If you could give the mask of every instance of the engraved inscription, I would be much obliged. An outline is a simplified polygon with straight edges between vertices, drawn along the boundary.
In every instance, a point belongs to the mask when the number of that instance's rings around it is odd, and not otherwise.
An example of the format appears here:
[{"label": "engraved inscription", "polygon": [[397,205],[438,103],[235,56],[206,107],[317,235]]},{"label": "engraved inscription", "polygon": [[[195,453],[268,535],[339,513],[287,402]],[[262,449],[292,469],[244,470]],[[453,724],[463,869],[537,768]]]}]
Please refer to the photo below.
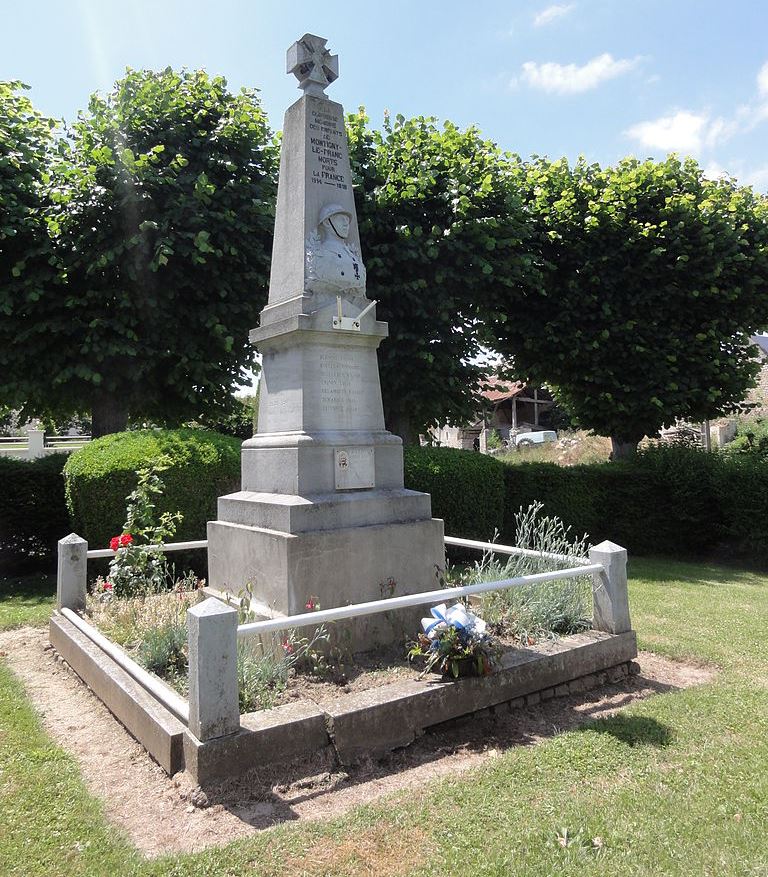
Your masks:
[{"label": "engraved inscription", "polygon": [[361,410],[363,399],[362,368],[357,357],[352,351],[335,350],[322,352],[319,361],[319,376],[320,380],[319,403],[320,411],[325,414],[331,414],[343,417],[356,414]]},{"label": "engraved inscription", "polygon": [[311,181],[313,184],[324,185],[346,191],[349,186],[349,181],[343,169],[344,165],[342,161],[346,154],[346,135],[342,119],[329,110],[310,108],[309,135]]}]

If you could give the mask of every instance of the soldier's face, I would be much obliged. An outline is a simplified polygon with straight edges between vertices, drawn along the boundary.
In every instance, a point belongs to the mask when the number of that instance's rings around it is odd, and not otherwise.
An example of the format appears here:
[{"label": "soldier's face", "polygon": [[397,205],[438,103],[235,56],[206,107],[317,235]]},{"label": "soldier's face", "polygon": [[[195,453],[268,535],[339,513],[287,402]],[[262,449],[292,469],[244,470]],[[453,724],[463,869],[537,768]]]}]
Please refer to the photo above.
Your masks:
[{"label": "soldier's face", "polygon": [[332,219],[333,226],[338,236],[342,239],[346,239],[348,235],[350,227],[350,221],[347,215],[339,213],[333,216]]}]

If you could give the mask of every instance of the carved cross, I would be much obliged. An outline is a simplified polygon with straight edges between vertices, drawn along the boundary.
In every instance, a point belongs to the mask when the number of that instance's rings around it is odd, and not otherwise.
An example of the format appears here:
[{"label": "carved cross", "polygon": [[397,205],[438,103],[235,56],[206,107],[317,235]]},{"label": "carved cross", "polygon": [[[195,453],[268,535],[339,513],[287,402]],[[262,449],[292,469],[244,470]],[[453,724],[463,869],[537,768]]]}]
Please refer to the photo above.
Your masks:
[{"label": "carved cross", "polygon": [[303,89],[305,94],[325,98],[324,89],[338,78],[338,56],[330,54],[326,46],[326,39],[310,34],[306,34],[288,49],[287,56],[287,73],[293,73],[299,80],[299,88]]}]

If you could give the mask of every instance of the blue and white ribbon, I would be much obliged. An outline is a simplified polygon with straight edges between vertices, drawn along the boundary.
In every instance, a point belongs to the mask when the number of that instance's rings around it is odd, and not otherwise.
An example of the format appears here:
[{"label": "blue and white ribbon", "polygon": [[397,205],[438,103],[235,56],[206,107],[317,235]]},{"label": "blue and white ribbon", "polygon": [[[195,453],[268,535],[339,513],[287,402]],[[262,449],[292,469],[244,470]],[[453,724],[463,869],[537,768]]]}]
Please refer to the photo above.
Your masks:
[{"label": "blue and white ribbon", "polygon": [[465,631],[469,634],[480,636],[484,634],[486,627],[485,621],[468,611],[462,603],[458,602],[449,608],[443,603],[430,609],[431,617],[422,618],[421,622],[424,632],[430,639],[434,639],[440,630],[450,627]]}]

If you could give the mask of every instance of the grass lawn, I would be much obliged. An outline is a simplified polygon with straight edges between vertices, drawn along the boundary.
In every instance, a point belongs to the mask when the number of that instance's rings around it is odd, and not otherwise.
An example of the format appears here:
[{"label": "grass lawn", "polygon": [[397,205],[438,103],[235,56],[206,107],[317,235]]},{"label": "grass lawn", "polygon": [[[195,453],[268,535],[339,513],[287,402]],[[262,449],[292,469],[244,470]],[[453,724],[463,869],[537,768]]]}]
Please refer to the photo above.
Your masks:
[{"label": "grass lawn", "polygon": [[[717,664],[723,671],[711,684],[651,698],[618,715],[552,738],[537,746],[510,750],[477,771],[358,809],[331,822],[283,826],[221,849],[152,861],[143,860],[102,818],[101,806],[85,792],[74,762],[47,738],[15,679],[0,659],[0,874],[37,875],[399,875],[697,875],[768,875],[768,661],[764,639],[768,623],[768,576],[707,565],[636,559],[631,562],[631,605],[642,648]],[[9,590],[4,580],[0,589],[0,627],[42,621],[52,602],[31,581]]]}]

